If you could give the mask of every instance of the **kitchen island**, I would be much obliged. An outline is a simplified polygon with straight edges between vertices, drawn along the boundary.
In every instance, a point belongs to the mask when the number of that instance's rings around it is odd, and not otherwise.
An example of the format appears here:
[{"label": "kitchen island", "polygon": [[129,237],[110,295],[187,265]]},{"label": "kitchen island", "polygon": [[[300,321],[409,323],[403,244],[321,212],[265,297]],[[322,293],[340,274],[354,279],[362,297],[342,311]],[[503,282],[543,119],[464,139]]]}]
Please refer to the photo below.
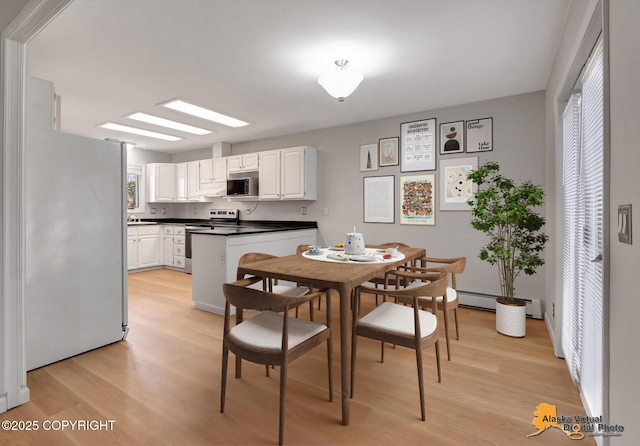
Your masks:
[{"label": "kitchen island", "polygon": [[297,246],[301,244],[317,244],[317,224],[313,222],[256,222],[255,224],[216,228],[192,233],[192,295],[196,308],[219,314],[224,314],[225,300],[222,290],[222,283],[235,281],[238,262],[241,256],[249,252],[260,252],[280,256],[295,254]]}]

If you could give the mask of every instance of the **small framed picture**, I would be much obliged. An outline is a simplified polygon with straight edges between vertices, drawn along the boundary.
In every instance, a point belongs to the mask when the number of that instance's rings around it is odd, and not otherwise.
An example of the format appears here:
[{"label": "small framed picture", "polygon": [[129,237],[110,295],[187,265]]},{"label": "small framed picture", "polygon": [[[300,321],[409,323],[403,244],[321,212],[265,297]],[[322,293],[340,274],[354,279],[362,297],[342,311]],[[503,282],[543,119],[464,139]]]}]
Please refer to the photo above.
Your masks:
[{"label": "small framed picture", "polygon": [[374,171],[378,170],[378,144],[374,143],[372,144],[360,145],[360,171]]},{"label": "small framed picture", "polygon": [[464,152],[465,144],[464,121],[458,121],[440,124],[440,154],[443,155]]},{"label": "small framed picture", "polygon": [[381,167],[386,166],[395,166],[399,164],[398,150],[399,148],[399,137],[393,137],[389,138],[379,139],[379,164]]}]

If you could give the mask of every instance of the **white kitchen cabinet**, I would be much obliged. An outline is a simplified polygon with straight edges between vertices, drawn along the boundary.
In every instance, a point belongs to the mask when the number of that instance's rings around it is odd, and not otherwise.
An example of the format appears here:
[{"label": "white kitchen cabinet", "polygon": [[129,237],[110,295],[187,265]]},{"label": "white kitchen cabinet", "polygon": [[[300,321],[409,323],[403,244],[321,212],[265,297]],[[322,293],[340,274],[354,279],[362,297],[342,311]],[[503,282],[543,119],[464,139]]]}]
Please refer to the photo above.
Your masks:
[{"label": "white kitchen cabinet", "polygon": [[259,170],[259,153],[250,153],[241,155],[227,157],[227,174],[249,172],[254,172]]},{"label": "white kitchen cabinet", "polygon": [[163,232],[163,265],[181,269],[185,267],[185,230],[184,226],[176,226],[164,225]]},{"label": "white kitchen cabinet", "polygon": [[146,165],[146,169],[148,189],[147,202],[172,202],[176,201],[176,165],[172,163],[154,163]]},{"label": "white kitchen cabinet", "polygon": [[226,183],[227,175],[227,159],[223,157],[224,158],[213,158],[213,183]]},{"label": "white kitchen cabinet", "polygon": [[187,163],[180,163],[175,165],[176,173],[176,199],[179,201],[187,201],[189,197],[188,196],[188,168]]},{"label": "white kitchen cabinet", "polygon": [[213,195],[223,195],[223,193],[226,189],[226,158],[213,158],[199,161],[199,186],[198,193],[200,196]]},{"label": "white kitchen cabinet", "polygon": [[127,269],[129,270],[136,269],[138,264],[137,257],[137,235],[127,235]]},{"label": "white kitchen cabinet", "polygon": [[168,266],[173,266],[174,262],[174,258],[173,254],[174,246],[173,235],[168,235],[164,234],[163,237],[163,265]]},{"label": "white kitchen cabinet", "polygon": [[129,226],[127,229],[127,256],[128,270],[152,267],[161,265],[161,251],[162,247],[160,243],[160,228],[156,225],[149,225],[136,227]]},{"label": "white kitchen cabinet", "polygon": [[206,188],[206,186],[214,182],[213,163],[213,159],[199,160],[199,183],[201,188]]},{"label": "white kitchen cabinet", "polygon": [[199,161],[196,161],[187,163],[187,201],[198,201],[199,181]]},{"label": "white kitchen cabinet", "polygon": [[281,187],[280,182],[280,168],[281,164],[280,159],[280,150],[275,150],[273,151],[260,152],[260,164],[261,168],[259,172],[259,198],[262,200],[281,200],[280,191]]},{"label": "white kitchen cabinet", "polygon": [[176,164],[176,193],[177,201],[181,202],[192,201],[198,201],[199,199],[198,195],[199,185],[199,161],[192,162],[180,163]]},{"label": "white kitchen cabinet", "polygon": [[317,196],[317,152],[314,148],[302,146],[274,151],[261,152],[259,179],[259,192],[261,200],[315,200]]}]

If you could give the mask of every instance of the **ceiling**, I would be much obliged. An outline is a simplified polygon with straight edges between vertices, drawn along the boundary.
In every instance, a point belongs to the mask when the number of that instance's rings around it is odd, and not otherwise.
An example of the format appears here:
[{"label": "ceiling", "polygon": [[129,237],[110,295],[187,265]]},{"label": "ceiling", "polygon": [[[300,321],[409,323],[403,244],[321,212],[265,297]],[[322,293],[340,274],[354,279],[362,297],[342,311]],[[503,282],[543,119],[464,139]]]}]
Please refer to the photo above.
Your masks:
[{"label": "ceiling", "polygon": [[[571,0],[75,0],[28,44],[27,74],[54,82],[62,106],[61,131],[98,138],[114,138],[134,142],[147,149],[173,153],[205,148],[218,141],[235,143],[349,124],[545,89]],[[325,92],[317,82],[319,76],[333,69],[335,59],[348,59],[350,68],[364,73],[364,81],[342,104]],[[226,127],[157,106],[176,97],[252,123],[242,128]],[[212,130],[210,135],[195,136],[123,118],[133,112],[144,112]],[[185,137],[182,141],[168,142],[95,127],[109,121]]]}]

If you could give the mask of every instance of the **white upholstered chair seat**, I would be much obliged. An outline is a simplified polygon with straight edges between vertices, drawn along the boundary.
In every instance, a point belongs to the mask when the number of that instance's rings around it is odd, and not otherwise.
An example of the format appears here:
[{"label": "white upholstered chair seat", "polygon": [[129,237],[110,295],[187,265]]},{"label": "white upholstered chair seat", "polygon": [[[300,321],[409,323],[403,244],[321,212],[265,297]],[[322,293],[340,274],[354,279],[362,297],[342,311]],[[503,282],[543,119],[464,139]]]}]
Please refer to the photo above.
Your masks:
[{"label": "white upholstered chair seat", "polygon": [[[405,336],[415,336],[414,312],[413,307],[400,305],[389,302],[384,302],[362,318],[357,322],[361,326]],[[437,328],[437,321],[436,316],[429,312],[419,309],[420,331],[421,337],[425,337],[431,335]]]},{"label": "white upholstered chair seat", "polygon": [[[232,328],[228,333],[228,337],[235,342],[243,346],[268,352],[280,352],[282,344],[282,337],[283,315],[270,311],[264,311]],[[306,340],[327,329],[326,325],[320,323],[294,318],[289,318],[288,323],[288,348],[292,349]]]}]

